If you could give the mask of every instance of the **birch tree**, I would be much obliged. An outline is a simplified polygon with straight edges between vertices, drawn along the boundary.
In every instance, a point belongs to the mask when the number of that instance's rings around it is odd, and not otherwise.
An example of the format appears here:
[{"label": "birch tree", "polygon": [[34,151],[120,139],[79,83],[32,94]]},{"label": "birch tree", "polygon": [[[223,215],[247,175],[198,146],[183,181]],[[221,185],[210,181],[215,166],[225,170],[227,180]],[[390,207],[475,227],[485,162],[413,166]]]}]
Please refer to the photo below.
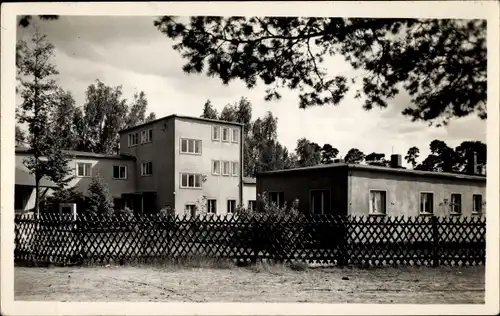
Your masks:
[{"label": "birch tree", "polygon": [[35,179],[35,211],[39,213],[40,189],[40,180],[45,177],[59,184],[64,184],[70,171],[67,159],[63,153],[60,139],[51,132],[51,114],[55,106],[58,88],[55,79],[58,72],[51,60],[54,56],[54,46],[47,39],[45,35],[36,32],[29,42],[20,41],[19,46],[22,52],[21,56],[17,63],[20,76],[20,84],[19,91],[22,101],[16,113],[19,123],[26,124],[28,131],[28,143],[31,155],[27,158],[23,162]]}]

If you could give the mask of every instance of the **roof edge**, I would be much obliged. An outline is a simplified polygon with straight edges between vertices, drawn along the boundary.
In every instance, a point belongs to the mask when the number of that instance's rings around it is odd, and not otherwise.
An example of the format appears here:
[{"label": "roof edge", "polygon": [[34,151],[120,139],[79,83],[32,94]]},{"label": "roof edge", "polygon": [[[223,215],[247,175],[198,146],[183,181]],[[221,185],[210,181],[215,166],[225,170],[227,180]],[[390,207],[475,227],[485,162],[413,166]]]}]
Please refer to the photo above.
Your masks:
[{"label": "roof edge", "polygon": [[182,119],[190,120],[207,122],[219,124],[223,124],[237,126],[244,126],[244,124],[235,122],[232,122],[220,120],[210,119],[199,117],[188,116],[173,114],[166,116],[147,122],[131,127],[122,130],[117,133],[121,134],[127,132],[153,124],[162,121],[162,120],[175,119],[175,118]]},{"label": "roof edge", "polygon": [[[74,157],[94,158],[111,159],[134,160],[137,158],[131,155],[123,154],[118,154],[112,155],[96,153],[89,152],[85,152],[71,151],[65,150],[63,151],[65,155],[73,158]],[[31,149],[27,148],[16,148],[14,153],[27,154],[32,154]]]},{"label": "roof edge", "polygon": [[399,174],[404,174],[417,176],[430,177],[434,177],[451,178],[464,180],[481,181],[486,181],[487,177],[480,175],[473,175],[462,173],[439,172],[431,171],[427,171],[408,169],[393,168],[387,167],[371,166],[356,164],[349,164],[347,168],[354,170],[362,170],[378,172],[383,172]]},{"label": "roof edge", "polygon": [[323,169],[338,168],[344,167],[348,167],[348,164],[344,163],[331,163],[333,164],[305,167],[301,167],[288,169],[284,169],[269,171],[260,172],[256,173],[256,175],[260,175],[262,176],[276,174],[281,174],[295,172],[315,171]]},{"label": "roof edge", "polygon": [[428,177],[434,177],[449,178],[474,181],[486,181],[488,177],[480,175],[472,175],[461,173],[434,172],[432,171],[424,171],[409,169],[405,169],[385,167],[356,164],[338,163],[333,164],[308,167],[304,167],[292,169],[287,169],[257,173],[258,176],[267,176],[275,174],[285,174],[295,172],[318,171],[318,170],[334,168],[347,168],[351,170],[370,171],[384,173],[389,173]]}]

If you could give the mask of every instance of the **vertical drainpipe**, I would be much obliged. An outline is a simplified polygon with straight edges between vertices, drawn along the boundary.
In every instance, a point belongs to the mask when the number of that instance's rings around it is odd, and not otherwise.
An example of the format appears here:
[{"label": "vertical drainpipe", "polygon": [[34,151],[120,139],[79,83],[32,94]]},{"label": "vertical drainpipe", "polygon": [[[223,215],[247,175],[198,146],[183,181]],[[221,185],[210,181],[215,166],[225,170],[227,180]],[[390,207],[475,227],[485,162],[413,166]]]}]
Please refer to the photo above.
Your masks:
[{"label": "vertical drainpipe", "polygon": [[240,127],[240,161],[239,168],[240,166],[239,183],[239,196],[240,204],[243,208],[243,179],[244,159],[244,140],[245,142],[244,135],[244,127],[243,123]]},{"label": "vertical drainpipe", "polygon": [[351,213],[351,208],[352,190],[352,179],[351,175],[348,164],[347,166],[347,183],[348,187],[347,194],[347,211],[346,209],[347,214],[345,215],[350,215]]},{"label": "vertical drainpipe", "polygon": [[141,196],[141,215],[144,215],[144,193],[142,193]]}]

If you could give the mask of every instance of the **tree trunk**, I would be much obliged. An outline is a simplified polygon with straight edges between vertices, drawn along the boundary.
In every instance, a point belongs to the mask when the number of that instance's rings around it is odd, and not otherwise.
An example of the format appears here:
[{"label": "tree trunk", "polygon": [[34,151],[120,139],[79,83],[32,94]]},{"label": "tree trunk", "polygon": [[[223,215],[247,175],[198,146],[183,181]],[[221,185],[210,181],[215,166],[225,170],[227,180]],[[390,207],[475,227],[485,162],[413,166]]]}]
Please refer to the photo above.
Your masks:
[{"label": "tree trunk", "polygon": [[40,176],[38,172],[36,172],[35,175],[35,195],[36,193],[35,200],[35,209],[37,216],[38,219],[39,217],[39,194],[40,189],[39,184],[40,180]]}]

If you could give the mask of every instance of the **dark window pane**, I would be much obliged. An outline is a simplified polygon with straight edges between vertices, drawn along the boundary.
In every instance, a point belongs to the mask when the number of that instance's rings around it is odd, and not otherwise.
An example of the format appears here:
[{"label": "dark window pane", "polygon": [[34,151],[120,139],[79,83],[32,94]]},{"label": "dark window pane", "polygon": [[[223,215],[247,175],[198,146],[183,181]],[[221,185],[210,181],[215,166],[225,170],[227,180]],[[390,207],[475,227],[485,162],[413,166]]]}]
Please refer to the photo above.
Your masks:
[{"label": "dark window pane", "polygon": [[284,192],[279,192],[278,199],[279,206],[282,207],[284,204]]}]

